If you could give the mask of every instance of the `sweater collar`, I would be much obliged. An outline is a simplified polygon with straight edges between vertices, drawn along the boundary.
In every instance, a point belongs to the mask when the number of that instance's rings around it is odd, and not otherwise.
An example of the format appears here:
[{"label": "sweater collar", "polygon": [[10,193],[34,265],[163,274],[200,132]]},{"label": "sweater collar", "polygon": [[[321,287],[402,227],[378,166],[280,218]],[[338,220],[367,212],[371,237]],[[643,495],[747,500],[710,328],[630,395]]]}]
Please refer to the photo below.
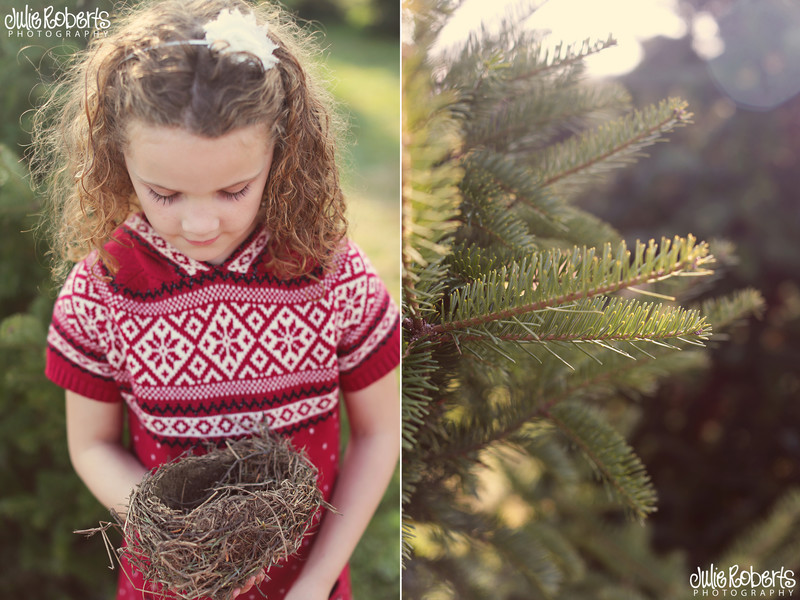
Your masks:
[{"label": "sweater collar", "polygon": [[125,222],[125,226],[137,235],[157,253],[168,261],[174,264],[186,274],[191,277],[201,273],[221,269],[244,275],[266,246],[270,233],[264,228],[258,229],[252,234],[220,265],[214,265],[193,259],[182,253],[160,236],[152,227],[141,212],[130,216]]}]

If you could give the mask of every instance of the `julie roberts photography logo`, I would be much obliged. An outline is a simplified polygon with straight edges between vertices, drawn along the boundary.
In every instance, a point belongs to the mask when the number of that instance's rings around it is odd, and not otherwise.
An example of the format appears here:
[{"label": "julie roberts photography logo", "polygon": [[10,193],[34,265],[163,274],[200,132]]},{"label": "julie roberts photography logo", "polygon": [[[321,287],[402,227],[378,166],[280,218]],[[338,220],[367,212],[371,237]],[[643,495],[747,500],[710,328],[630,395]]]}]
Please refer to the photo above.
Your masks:
[{"label": "julie roberts photography logo", "polygon": [[737,565],[731,566],[727,569],[721,569],[712,565],[706,569],[697,568],[697,572],[690,574],[689,583],[695,597],[770,598],[792,598],[796,582],[794,572],[782,566],[780,570],[772,570],[758,571],[753,567],[743,568]]},{"label": "julie roberts photography logo", "polygon": [[91,36],[105,36],[107,28],[111,25],[109,12],[98,8],[93,10],[79,11],[67,7],[61,8],[47,6],[39,10],[30,8],[27,4],[23,7],[13,8],[3,16],[3,21],[7,37],[43,38],[87,38]]}]

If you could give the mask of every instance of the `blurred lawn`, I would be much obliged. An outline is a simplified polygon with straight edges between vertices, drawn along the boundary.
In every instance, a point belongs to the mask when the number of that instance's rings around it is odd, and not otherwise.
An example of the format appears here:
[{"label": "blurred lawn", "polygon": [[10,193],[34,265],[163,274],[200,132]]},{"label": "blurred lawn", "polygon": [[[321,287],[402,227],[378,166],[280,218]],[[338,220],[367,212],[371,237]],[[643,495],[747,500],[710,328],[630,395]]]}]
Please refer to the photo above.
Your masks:
[{"label": "blurred lawn", "polygon": [[344,183],[348,198],[351,237],[363,248],[387,285],[393,297],[399,301],[400,283],[400,76],[399,39],[371,37],[361,32],[339,27],[326,28],[324,45],[328,48],[328,63],[334,79],[332,91],[342,103],[344,111],[350,122],[349,146],[345,153]]},{"label": "blurred lawn", "polygon": [[[398,303],[400,296],[400,69],[399,38],[380,38],[368,36],[362,32],[341,27],[325,28],[324,46],[328,49],[328,65],[333,76],[332,91],[340,101],[350,123],[350,145],[345,154],[344,184],[348,200],[348,217],[350,221],[350,235],[366,253]],[[375,517],[355,552],[351,564],[354,593],[356,600],[392,600],[400,598],[400,480],[398,469]]]}]

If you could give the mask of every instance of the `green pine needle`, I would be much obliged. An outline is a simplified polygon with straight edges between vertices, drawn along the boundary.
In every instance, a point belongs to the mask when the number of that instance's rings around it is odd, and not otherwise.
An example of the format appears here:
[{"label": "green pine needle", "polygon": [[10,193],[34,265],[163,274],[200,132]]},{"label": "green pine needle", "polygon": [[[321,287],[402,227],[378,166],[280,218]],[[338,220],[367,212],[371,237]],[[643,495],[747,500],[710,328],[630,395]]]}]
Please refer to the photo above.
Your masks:
[{"label": "green pine needle", "polygon": [[656,493],[641,461],[621,435],[605,422],[598,411],[587,406],[573,403],[562,403],[552,409],[548,415],[557,428],[581,451],[604,481],[610,493],[625,506],[640,520],[655,511]]}]

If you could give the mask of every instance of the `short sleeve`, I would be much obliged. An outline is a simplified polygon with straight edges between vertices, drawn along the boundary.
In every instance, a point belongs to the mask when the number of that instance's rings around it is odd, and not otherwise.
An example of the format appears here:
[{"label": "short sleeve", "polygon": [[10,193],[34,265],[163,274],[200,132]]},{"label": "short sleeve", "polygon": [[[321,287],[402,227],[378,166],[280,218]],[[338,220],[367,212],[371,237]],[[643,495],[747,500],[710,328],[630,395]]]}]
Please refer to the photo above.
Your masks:
[{"label": "short sleeve", "polygon": [[108,361],[109,349],[109,312],[103,291],[103,282],[92,273],[87,259],[74,267],[61,290],[55,304],[51,324],[48,331],[45,376],[61,387],[91,399],[109,402],[119,401],[121,397],[114,376],[115,370]]},{"label": "short sleeve", "polygon": [[400,324],[399,311],[384,285],[363,253],[353,242],[349,242],[344,255],[338,264],[335,293],[339,339],[338,350],[340,386],[343,391],[353,391],[364,388],[378,380],[395,368],[400,363]]}]

